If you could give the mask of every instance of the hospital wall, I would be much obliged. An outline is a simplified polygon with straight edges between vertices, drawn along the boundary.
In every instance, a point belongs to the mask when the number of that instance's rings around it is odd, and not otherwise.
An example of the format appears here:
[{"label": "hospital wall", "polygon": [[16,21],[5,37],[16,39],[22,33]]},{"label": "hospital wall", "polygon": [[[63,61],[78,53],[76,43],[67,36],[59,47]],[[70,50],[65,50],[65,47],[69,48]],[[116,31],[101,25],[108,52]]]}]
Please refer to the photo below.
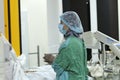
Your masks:
[{"label": "hospital wall", "polygon": [[[36,52],[36,48],[38,44],[40,47],[40,54],[41,58],[40,61],[43,62],[42,59],[43,54],[42,53],[46,52],[48,48],[47,47],[48,41],[47,36],[48,38],[47,31],[47,26],[46,28],[47,24],[47,6],[46,2],[47,4],[46,0],[40,0],[32,1],[34,0],[29,0],[28,3],[28,24],[29,22],[28,26],[29,40],[29,53],[34,52]],[[38,63],[35,63],[37,59],[35,58],[38,58],[34,55],[35,56],[30,57],[30,64],[28,65],[32,66],[31,65],[33,66],[37,64]],[[42,62],[41,64],[43,64]]]},{"label": "hospital wall", "polygon": [[[90,0],[90,21],[91,31],[94,32],[98,30],[97,21],[97,6],[96,2],[97,4],[96,0]],[[98,50],[96,49],[92,49],[92,53],[98,53]]]},{"label": "hospital wall", "polygon": [[3,1],[5,0],[0,0],[0,32],[4,33],[4,8],[3,5],[4,7],[4,2]]},{"label": "hospital wall", "polygon": [[119,41],[120,39],[120,0],[118,0],[118,22],[119,28],[118,26],[119,31],[118,29],[119,35]]},{"label": "hospital wall", "polygon": [[90,0],[90,18],[91,20],[90,21],[91,31],[94,32],[98,30],[97,27],[97,7],[96,0]]},{"label": "hospital wall", "polygon": [[57,28],[57,24],[59,23],[59,16],[62,12],[62,4],[61,0],[35,0],[37,1],[31,0],[21,0],[21,21],[22,19],[21,23],[22,27],[22,45],[23,49],[22,52],[26,54],[25,55],[29,56],[28,57],[26,61],[28,62],[26,64],[29,66],[37,66],[37,56],[36,54],[30,55],[30,53],[38,52],[37,51],[37,46],[39,46],[40,52],[39,50],[40,60],[40,65],[41,65],[45,64],[43,60],[44,53],[56,53],[56,46],[57,48],[62,38]]},{"label": "hospital wall", "polygon": [[[46,0],[35,0],[37,1],[31,0],[26,0],[28,1],[22,0],[23,2],[22,4],[24,5],[23,8],[21,8],[22,15],[26,15],[24,14],[28,15],[26,17],[28,16],[27,21],[29,23],[25,24],[27,25],[27,29],[26,29],[24,30],[23,35],[25,35],[24,33],[26,33],[26,30],[27,30],[28,34],[27,38],[28,44],[26,44],[27,46],[25,47],[29,49],[25,52],[25,50],[22,52],[28,55],[28,62],[27,62],[29,66],[37,66],[37,57],[36,53],[34,56],[34,53],[31,57],[30,53],[38,52],[37,51],[37,45],[41,46],[40,47],[40,53],[41,59],[43,55],[42,53],[46,52],[48,48],[47,47],[48,42],[47,39],[48,41],[47,36],[48,38],[47,31],[47,6],[46,2],[47,4]],[[39,61],[43,62],[42,60]],[[26,7],[26,11],[25,9]],[[24,44],[24,41],[23,42]]]},{"label": "hospital wall", "polygon": [[57,52],[55,47],[58,47],[62,38],[62,37],[59,32],[58,28],[59,20],[60,22],[59,17],[62,13],[62,0],[47,0],[47,25],[48,33],[47,31],[48,37],[48,53],[56,53]]},{"label": "hospital wall", "polygon": [[[1,38],[0,39],[0,80],[4,80],[5,74],[4,76],[5,72],[4,74],[4,69],[5,69],[3,65],[4,65],[4,45],[2,41],[1,42]],[[4,7],[3,2],[5,0],[0,0],[0,38],[1,36],[1,33],[4,33],[4,9],[3,5]]]}]

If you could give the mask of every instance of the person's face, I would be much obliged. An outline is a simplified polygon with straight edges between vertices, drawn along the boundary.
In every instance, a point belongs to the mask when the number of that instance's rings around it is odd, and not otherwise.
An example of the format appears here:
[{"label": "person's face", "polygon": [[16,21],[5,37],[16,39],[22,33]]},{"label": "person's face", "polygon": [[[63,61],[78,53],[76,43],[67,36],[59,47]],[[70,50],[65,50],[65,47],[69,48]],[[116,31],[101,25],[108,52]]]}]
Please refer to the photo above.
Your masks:
[{"label": "person's face", "polygon": [[63,29],[67,31],[69,30],[69,29],[66,24],[65,24],[61,21],[60,23],[64,25]]}]

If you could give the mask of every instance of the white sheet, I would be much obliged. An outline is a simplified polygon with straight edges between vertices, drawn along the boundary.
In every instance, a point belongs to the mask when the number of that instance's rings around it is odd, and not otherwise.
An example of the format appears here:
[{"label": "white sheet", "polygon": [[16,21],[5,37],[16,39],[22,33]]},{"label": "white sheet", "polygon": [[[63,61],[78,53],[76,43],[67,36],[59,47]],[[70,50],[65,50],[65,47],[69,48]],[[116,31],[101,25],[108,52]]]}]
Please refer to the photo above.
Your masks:
[{"label": "white sheet", "polygon": [[31,72],[25,73],[25,69],[24,68],[20,62],[20,59],[17,59],[16,54],[12,46],[11,45],[4,36],[5,35],[2,35],[1,39],[5,46],[5,80],[54,80],[55,78],[55,73],[51,66],[52,65],[47,65],[39,67],[32,69],[28,69],[28,71],[34,70],[36,72]]},{"label": "white sheet", "polygon": [[[55,79],[55,75],[56,75],[54,71],[51,66],[52,65],[46,65],[39,67],[34,68],[25,70],[24,69],[21,64],[18,60],[15,61],[11,59],[10,61],[7,61],[5,67],[6,65],[6,80],[54,80]],[[27,74],[26,72],[27,70]]]},{"label": "white sheet", "polygon": [[[22,66],[19,60],[20,59],[13,60],[16,58],[12,59],[6,62],[6,70],[7,68],[6,73],[6,80],[54,80],[55,78],[55,73],[51,66],[52,65],[46,65],[39,67],[38,67],[31,69],[27,69],[28,73],[25,73],[24,67]],[[10,51],[11,56],[13,54],[15,54],[14,51]],[[35,72],[32,72],[33,71]]]},{"label": "white sheet", "polygon": [[34,72],[30,72],[26,74],[30,80],[55,80],[55,75],[56,75],[54,71],[51,66],[52,65],[46,65],[32,69],[28,70],[31,71],[36,71]]}]

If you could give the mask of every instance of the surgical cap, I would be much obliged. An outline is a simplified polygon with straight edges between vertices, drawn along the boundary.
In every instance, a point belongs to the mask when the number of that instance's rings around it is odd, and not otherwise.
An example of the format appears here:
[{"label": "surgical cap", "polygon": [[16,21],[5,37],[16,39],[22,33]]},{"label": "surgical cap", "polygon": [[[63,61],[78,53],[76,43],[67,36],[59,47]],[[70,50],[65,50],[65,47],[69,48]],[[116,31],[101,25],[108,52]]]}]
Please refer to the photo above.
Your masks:
[{"label": "surgical cap", "polygon": [[83,33],[83,29],[80,18],[79,17],[77,13],[73,11],[68,11],[64,13],[60,16],[61,21],[66,24],[69,28],[71,30],[77,33]]}]

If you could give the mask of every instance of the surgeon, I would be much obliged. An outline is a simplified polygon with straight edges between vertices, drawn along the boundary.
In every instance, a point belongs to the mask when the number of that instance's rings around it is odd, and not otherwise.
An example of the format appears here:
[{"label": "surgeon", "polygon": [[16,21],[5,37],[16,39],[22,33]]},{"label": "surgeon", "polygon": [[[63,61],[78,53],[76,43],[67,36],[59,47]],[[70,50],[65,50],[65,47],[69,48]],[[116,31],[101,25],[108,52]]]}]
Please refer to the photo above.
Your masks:
[{"label": "surgeon", "polygon": [[73,11],[68,11],[64,13],[60,16],[61,23],[58,26],[59,30],[63,35],[65,39],[65,40],[61,45],[59,49],[59,52],[57,56],[54,60],[52,64],[52,66],[54,70],[56,73],[56,80],[88,80],[87,77],[87,71],[88,73],[87,67],[87,63],[86,65],[87,59],[87,55],[86,50],[83,39],[81,38],[80,37],[80,36],[83,32],[83,28],[81,22],[81,21],[77,13]]}]

